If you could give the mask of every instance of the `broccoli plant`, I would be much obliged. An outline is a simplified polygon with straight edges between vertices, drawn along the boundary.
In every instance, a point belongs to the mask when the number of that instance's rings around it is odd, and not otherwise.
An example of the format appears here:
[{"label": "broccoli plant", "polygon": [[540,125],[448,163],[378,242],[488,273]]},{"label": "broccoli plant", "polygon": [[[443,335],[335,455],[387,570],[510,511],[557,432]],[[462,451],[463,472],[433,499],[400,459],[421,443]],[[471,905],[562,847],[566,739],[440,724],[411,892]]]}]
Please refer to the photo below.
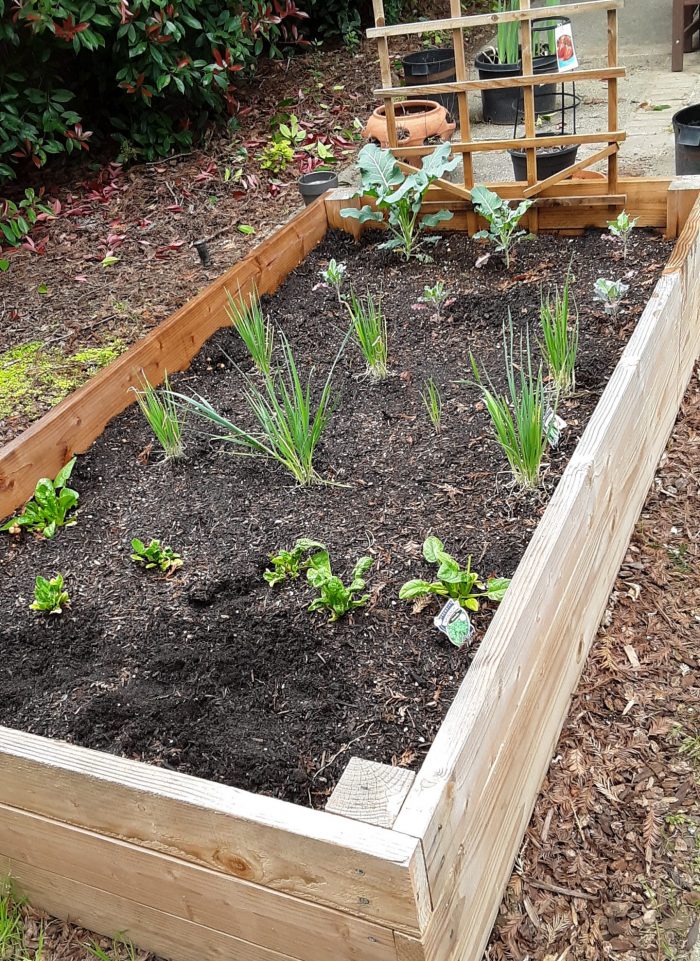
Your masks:
[{"label": "broccoli plant", "polygon": [[527,235],[527,231],[518,229],[521,220],[532,205],[532,201],[524,200],[514,209],[504,200],[484,186],[477,185],[472,188],[471,195],[476,212],[488,222],[489,229],[480,231],[474,235],[475,239],[488,239],[493,244],[496,251],[504,256],[506,268],[510,267],[511,249]]},{"label": "broccoli plant", "polygon": [[598,278],[595,283],[594,288],[594,298],[604,304],[606,312],[610,313],[614,317],[617,315],[622,301],[630,287],[621,280],[613,280],[602,278]]},{"label": "broccoli plant", "polygon": [[341,287],[342,287],[347,267],[344,262],[338,262],[333,258],[329,261],[327,269],[321,271],[320,273],[324,283],[331,287],[335,292],[339,303],[342,303]]},{"label": "broccoli plant", "polygon": [[52,614],[60,615],[64,607],[70,606],[69,595],[64,588],[64,579],[62,574],[58,573],[55,577],[48,579],[41,576],[36,577],[34,591],[34,600],[30,605],[30,610]]},{"label": "broccoli plant", "polygon": [[364,576],[373,564],[373,558],[366,556],[360,558],[352,571],[350,584],[346,587],[340,578],[332,574],[328,551],[324,550],[312,556],[307,573],[307,581],[319,591],[319,595],[309,606],[308,611],[327,610],[330,614],[330,620],[335,621],[352,611],[365,605],[369,599],[369,594],[356,595],[365,589],[366,583]]},{"label": "broccoli plant", "polygon": [[508,578],[490,578],[484,583],[478,574],[471,570],[471,557],[469,557],[466,568],[462,568],[456,559],[445,552],[443,543],[436,536],[429,536],[423,544],[423,556],[428,563],[439,565],[435,581],[428,581],[417,579],[406,582],[401,588],[399,594],[400,599],[411,600],[430,595],[435,595],[456,600],[464,610],[478,611],[482,597],[497,602],[501,601],[510,582]]},{"label": "broccoli plant", "polygon": [[451,145],[445,142],[423,159],[421,168],[410,174],[404,174],[390,150],[368,143],[360,152],[358,159],[362,182],[361,196],[374,198],[376,210],[366,203],[360,209],[346,208],[341,210],[341,216],[359,220],[362,224],[386,220],[391,238],[379,247],[396,251],[407,261],[413,257],[426,263],[432,259],[420,249],[427,244],[436,244],[440,236],[425,234],[425,228],[434,227],[452,218],[453,214],[445,209],[420,217],[424,196],[430,184],[458,165],[458,156],[451,157]]},{"label": "broccoli plant", "polygon": [[263,574],[264,579],[271,587],[283,582],[289,578],[297,578],[301,571],[308,569],[311,564],[311,558],[307,556],[313,551],[319,550],[324,551],[326,546],[321,543],[308,538],[299,538],[290,550],[280,549],[277,553],[270,555],[271,569],[267,569]]},{"label": "broccoli plant", "polygon": [[135,563],[142,564],[146,570],[157,570],[167,575],[173,573],[183,565],[183,561],[180,555],[175,552],[168,546],[161,545],[160,539],[152,539],[148,545],[136,538],[131,541],[132,551],[131,558]]},{"label": "broccoli plant", "polygon": [[6,522],[0,529],[17,535],[24,528],[42,535],[48,539],[53,538],[58,528],[76,524],[75,518],[67,518],[68,513],[76,507],[79,497],[78,493],[66,486],[70,477],[76,461],[74,456],[59,472],[53,481],[49,478],[41,478],[37,483],[33,497],[25,506],[22,514]]},{"label": "broccoli plant", "polygon": [[623,260],[627,258],[629,240],[632,232],[636,226],[637,222],[637,218],[630,218],[626,211],[623,210],[616,219],[608,222],[608,228],[612,236],[621,240],[623,249]]}]

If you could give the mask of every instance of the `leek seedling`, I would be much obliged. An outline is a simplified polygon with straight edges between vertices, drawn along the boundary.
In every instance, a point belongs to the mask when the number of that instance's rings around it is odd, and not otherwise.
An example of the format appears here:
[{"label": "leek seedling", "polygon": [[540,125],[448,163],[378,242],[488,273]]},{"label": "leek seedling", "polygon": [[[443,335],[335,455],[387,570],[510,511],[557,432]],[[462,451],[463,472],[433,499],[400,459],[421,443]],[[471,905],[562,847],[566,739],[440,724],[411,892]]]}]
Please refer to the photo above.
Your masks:
[{"label": "leek seedling", "polygon": [[183,431],[183,423],[171,391],[169,379],[166,370],[163,383],[163,389],[159,391],[154,388],[142,371],[142,389],[131,388],[135,394],[138,405],[165,454],[165,460],[180,459],[184,455]]},{"label": "leek seedling", "polygon": [[228,316],[233,326],[243,341],[255,365],[263,375],[269,375],[271,371],[272,356],[275,336],[274,327],[270,321],[264,317],[256,290],[250,293],[247,304],[239,292],[239,298],[236,302],[227,289],[226,293],[228,302],[226,310]]},{"label": "leek seedling", "polygon": [[354,335],[367,364],[367,373],[373,381],[380,381],[386,378],[388,373],[388,342],[387,327],[381,305],[381,298],[374,299],[369,290],[363,302],[352,290],[347,305],[351,318]]},{"label": "leek seedling", "polygon": [[558,288],[541,299],[540,316],[543,337],[540,347],[547,364],[550,377],[560,395],[566,396],[572,393],[575,387],[575,370],[579,338],[579,323],[578,312],[570,291],[571,275],[569,270],[561,293]]},{"label": "leek seedling", "polygon": [[479,372],[476,360],[470,351],[471,365],[475,380],[481,390],[494,430],[496,439],[507,457],[515,482],[525,489],[535,488],[539,483],[543,456],[547,445],[544,429],[544,420],[547,409],[547,401],[541,363],[535,372],[533,365],[528,334],[524,351],[521,339],[518,364],[514,363],[513,333],[512,320],[509,315],[508,336],[504,325],[503,340],[507,388],[506,394],[499,393],[488,376],[484,382]]},{"label": "leek seedling", "polygon": [[421,392],[421,398],[430,420],[436,433],[440,433],[441,428],[442,410],[442,400],[440,392],[432,377],[430,377],[424,382],[424,386]]},{"label": "leek seedling", "polygon": [[300,485],[322,482],[315,469],[314,459],[319,441],[333,413],[332,380],[337,364],[347,341],[347,335],[330,369],[316,404],[312,400],[312,371],[303,385],[290,345],[285,336],[281,335],[282,366],[279,372],[264,376],[262,387],[249,377],[245,377],[245,400],[258,428],[256,434],[246,431],[217,412],[207,400],[200,396],[173,395],[177,401],[198,416],[216,427],[216,432],[208,435],[214,440],[231,445],[235,454],[269,459],[279,464],[290,473]]}]

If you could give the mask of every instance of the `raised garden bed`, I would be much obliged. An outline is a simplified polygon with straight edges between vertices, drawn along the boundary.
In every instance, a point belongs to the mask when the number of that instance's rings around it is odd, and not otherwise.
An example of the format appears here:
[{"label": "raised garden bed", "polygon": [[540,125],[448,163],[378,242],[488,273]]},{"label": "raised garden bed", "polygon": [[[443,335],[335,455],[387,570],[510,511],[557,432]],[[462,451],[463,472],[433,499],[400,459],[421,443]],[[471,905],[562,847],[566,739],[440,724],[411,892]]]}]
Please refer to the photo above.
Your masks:
[{"label": "raised garden bed", "polygon": [[[613,325],[586,293],[612,254],[593,234],[572,241],[542,237],[521,248],[511,276],[491,266],[475,272],[473,242],[450,232],[433,267],[399,267],[368,245],[325,232],[338,225],[339,196],[315,204],[200,297],[0,453],[0,513],[8,515],[31,493],[35,481],[99,439],[75,469],[83,515],[53,542],[3,546],[4,669],[15,679],[3,722],[155,762],[149,765],[6,728],[0,733],[0,852],[35,903],[109,934],[125,929],[136,942],[171,958],[320,958],[479,958],[572,690],[698,351],[697,206],[657,286],[651,289],[669,250],[658,237],[637,236],[635,299]],[[389,322],[392,378],[378,386],[356,379],[362,364],[350,347],[342,359],[337,385],[341,399],[319,463],[324,475],[353,486],[293,490],[285,477],[258,462],[233,462],[194,440],[191,461],[173,469],[137,461],[149,437],[134,409],[101,430],[130,401],[126,389],[143,366],[152,381],[188,365],[208,336],[225,323],[223,286],[272,290],[304,259],[268,307],[303,356],[326,369],[347,322],[327,291],[312,289],[329,256],[344,257],[358,286],[383,284]],[[581,392],[564,414],[571,426],[546,478],[551,501],[512,496],[473,388],[462,385],[470,346],[489,369],[496,370],[503,308],[509,302],[516,323],[535,320],[540,282],[559,282],[573,251],[582,324]],[[487,631],[488,611],[475,619],[481,643],[468,672],[469,656],[439,640],[426,611],[416,616],[395,594],[402,581],[426,572],[415,547],[430,530],[461,558],[472,552],[479,571],[510,575],[531,540],[505,599]],[[344,574],[362,552],[375,554],[370,608],[336,627],[305,611],[309,598],[299,586],[271,592],[260,578],[266,554],[301,534],[325,539]],[[236,410],[239,384],[220,348],[243,362],[230,329],[217,334],[178,382]],[[39,630],[26,611],[28,577],[57,559],[74,582],[73,612]],[[168,582],[147,581],[124,560],[130,536],[153,534],[175,544],[187,565]],[[655,180],[627,210],[673,234],[687,216],[687,199]],[[411,306],[437,275],[459,295],[441,324]],[[447,401],[442,435],[431,435],[417,392],[428,374],[441,383]],[[557,206],[538,213],[568,229],[604,223],[607,209]],[[386,763],[373,767],[355,761],[331,800],[334,815],[278,799],[323,805],[351,753]],[[279,797],[252,795],[245,785]]]}]

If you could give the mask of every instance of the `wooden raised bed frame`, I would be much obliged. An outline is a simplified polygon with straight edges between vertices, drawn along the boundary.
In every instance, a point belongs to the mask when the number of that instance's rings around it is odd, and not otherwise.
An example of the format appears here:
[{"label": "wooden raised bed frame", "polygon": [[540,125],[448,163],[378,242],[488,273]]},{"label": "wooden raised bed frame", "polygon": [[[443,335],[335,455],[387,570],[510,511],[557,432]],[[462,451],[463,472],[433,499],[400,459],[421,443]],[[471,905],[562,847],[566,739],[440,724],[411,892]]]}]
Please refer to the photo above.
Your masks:
[{"label": "wooden raised bed frame", "polygon": [[[619,179],[629,214],[679,240],[545,513],[418,775],[353,759],[328,805],[335,813],[316,811],[144,764],[0,727],[0,873],[9,872],[36,906],[105,934],[123,932],[141,946],[176,961],[327,961],[479,961],[576,683],[700,349],[700,180]],[[225,321],[223,288],[272,292],[333,226],[346,226],[338,211],[348,201],[341,190],[317,201],[106,369],[0,451],[0,517],[11,514],[31,493],[39,475],[54,475],[74,452],[84,452],[133,397],[128,391],[143,368],[152,383],[187,366],[203,344]],[[554,206],[542,201],[539,228],[567,231],[605,225],[612,208],[579,202],[596,184],[581,180],[558,186]],[[476,226],[469,203],[456,202],[452,227]],[[503,195],[517,196],[523,185],[495,185]],[[432,190],[427,205],[446,202],[439,188]],[[578,200],[574,208],[561,199],[568,189]]]}]

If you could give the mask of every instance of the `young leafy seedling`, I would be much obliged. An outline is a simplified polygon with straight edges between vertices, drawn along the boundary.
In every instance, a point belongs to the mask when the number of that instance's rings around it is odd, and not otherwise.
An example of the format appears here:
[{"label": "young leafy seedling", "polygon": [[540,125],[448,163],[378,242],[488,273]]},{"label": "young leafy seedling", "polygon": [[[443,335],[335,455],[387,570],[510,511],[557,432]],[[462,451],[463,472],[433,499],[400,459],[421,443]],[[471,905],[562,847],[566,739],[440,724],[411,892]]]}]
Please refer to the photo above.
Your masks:
[{"label": "young leafy seedling", "polygon": [[183,566],[183,561],[180,555],[167,546],[162,545],[159,539],[152,539],[148,545],[136,537],[131,542],[132,551],[131,558],[134,562],[143,565],[146,570],[157,570],[167,575],[171,574]]},{"label": "young leafy seedling", "polygon": [[341,290],[347,268],[345,262],[337,262],[333,257],[329,262],[327,269],[321,271],[320,274],[325,283],[334,289],[339,303],[342,303],[342,299]]},{"label": "young leafy seedling", "polygon": [[358,298],[354,291],[351,291],[349,301],[345,301],[351,318],[353,332],[367,365],[367,373],[371,380],[377,382],[385,379],[388,374],[388,334],[386,320],[383,314],[380,296],[376,300],[368,290],[365,301]]},{"label": "young leafy seedling", "polygon": [[226,313],[234,328],[243,341],[257,369],[265,376],[269,375],[271,370],[275,336],[274,327],[269,318],[265,318],[260,303],[257,290],[253,289],[249,295],[247,303],[240,293],[237,302],[226,289],[227,302]]},{"label": "young leafy seedling", "polygon": [[419,302],[435,307],[435,315],[438,321],[441,317],[442,310],[449,298],[449,293],[446,288],[444,281],[440,280],[433,287],[425,286],[422,295],[419,299]]},{"label": "young leafy seedling", "polygon": [[424,386],[421,392],[421,398],[435,432],[440,434],[442,417],[442,398],[438,387],[431,376],[424,382]]},{"label": "young leafy seedling", "polygon": [[41,576],[36,577],[34,591],[34,600],[30,605],[31,610],[52,614],[60,615],[64,607],[70,606],[69,594],[64,588],[64,579],[62,574],[58,573],[52,579],[47,579]]},{"label": "young leafy seedling", "polygon": [[177,406],[172,396],[169,379],[166,370],[164,378],[162,391],[155,390],[142,371],[142,389],[131,388],[134,392],[140,409],[164,452],[166,461],[180,458],[184,455],[183,426]]},{"label": "young leafy seedling", "polygon": [[470,351],[470,359],[475,381],[480,389],[493,426],[496,438],[507,458],[515,481],[524,489],[535,488],[539,483],[542,461],[547,444],[544,422],[548,407],[541,363],[534,372],[528,333],[524,351],[521,337],[519,361],[514,360],[512,320],[509,319],[508,336],[504,325],[503,340],[507,387],[507,394],[500,394],[487,374],[485,383],[481,378],[475,358]]},{"label": "young leafy seedling", "polygon": [[608,222],[608,227],[611,235],[621,240],[623,248],[623,259],[627,259],[628,246],[630,237],[638,221],[638,218],[631,219],[624,209],[616,219]]},{"label": "young leafy seedling", "polygon": [[36,485],[34,496],[25,506],[22,514],[6,522],[0,529],[17,535],[23,527],[32,532],[41,534],[48,539],[53,538],[58,528],[71,526],[76,523],[76,519],[66,517],[77,505],[79,497],[77,492],[66,486],[76,462],[75,456],[59,472],[54,480],[47,478],[41,478]]},{"label": "young leafy seedling", "polygon": [[270,555],[270,562],[273,568],[265,570],[263,577],[270,586],[274,586],[285,581],[289,578],[296,579],[302,571],[307,570],[311,564],[310,553],[317,550],[325,550],[325,545],[317,541],[307,538],[299,538],[290,550],[281,549],[275,554]]},{"label": "young leafy seedling", "polygon": [[452,218],[453,214],[445,209],[420,217],[424,195],[431,183],[456,167],[459,162],[459,156],[452,156],[450,143],[442,143],[429,155],[423,158],[421,168],[412,174],[404,175],[391,150],[381,148],[374,144],[367,144],[360,152],[358,160],[362,181],[361,196],[374,197],[376,210],[367,205],[358,208],[345,208],[340,211],[342,217],[357,219],[361,224],[383,221],[386,213],[390,238],[378,248],[397,251],[407,262],[413,257],[426,263],[432,259],[420,249],[427,244],[436,244],[440,236],[424,234],[425,228],[434,227]]},{"label": "young leafy seedling", "polygon": [[575,387],[575,370],[579,339],[579,323],[578,312],[570,290],[571,284],[571,274],[568,270],[562,292],[558,288],[541,297],[540,316],[543,337],[540,347],[548,367],[550,377],[560,395],[566,396],[572,393]]},{"label": "young leafy seedling", "polygon": [[412,600],[431,595],[454,599],[465,610],[478,611],[482,598],[500,603],[511,581],[506,578],[490,578],[484,583],[478,574],[471,570],[471,555],[468,559],[466,568],[462,568],[457,560],[447,553],[442,542],[436,536],[428,536],[423,545],[423,556],[428,563],[437,565],[436,580],[432,581],[417,579],[406,582],[401,588],[399,594],[400,599]]},{"label": "young leafy seedling", "polygon": [[613,280],[602,278],[598,278],[595,283],[594,288],[594,298],[603,303],[605,307],[605,311],[616,317],[619,311],[622,300],[629,289],[629,285],[625,284],[622,280]]},{"label": "young leafy seedling", "polygon": [[336,621],[350,612],[365,605],[369,599],[369,594],[357,595],[367,587],[364,576],[373,564],[373,558],[366,556],[360,558],[352,571],[350,584],[346,587],[340,578],[332,574],[328,552],[324,550],[312,556],[307,573],[307,581],[319,591],[319,597],[314,600],[309,607],[309,611],[325,610],[329,612],[331,621]]},{"label": "young leafy seedling", "polygon": [[477,185],[472,188],[471,195],[475,210],[489,223],[489,229],[480,231],[474,235],[474,239],[487,239],[493,244],[496,251],[504,255],[506,269],[510,267],[511,250],[527,235],[527,231],[518,229],[521,220],[532,205],[532,201],[524,200],[514,209],[496,194],[483,186]]}]

